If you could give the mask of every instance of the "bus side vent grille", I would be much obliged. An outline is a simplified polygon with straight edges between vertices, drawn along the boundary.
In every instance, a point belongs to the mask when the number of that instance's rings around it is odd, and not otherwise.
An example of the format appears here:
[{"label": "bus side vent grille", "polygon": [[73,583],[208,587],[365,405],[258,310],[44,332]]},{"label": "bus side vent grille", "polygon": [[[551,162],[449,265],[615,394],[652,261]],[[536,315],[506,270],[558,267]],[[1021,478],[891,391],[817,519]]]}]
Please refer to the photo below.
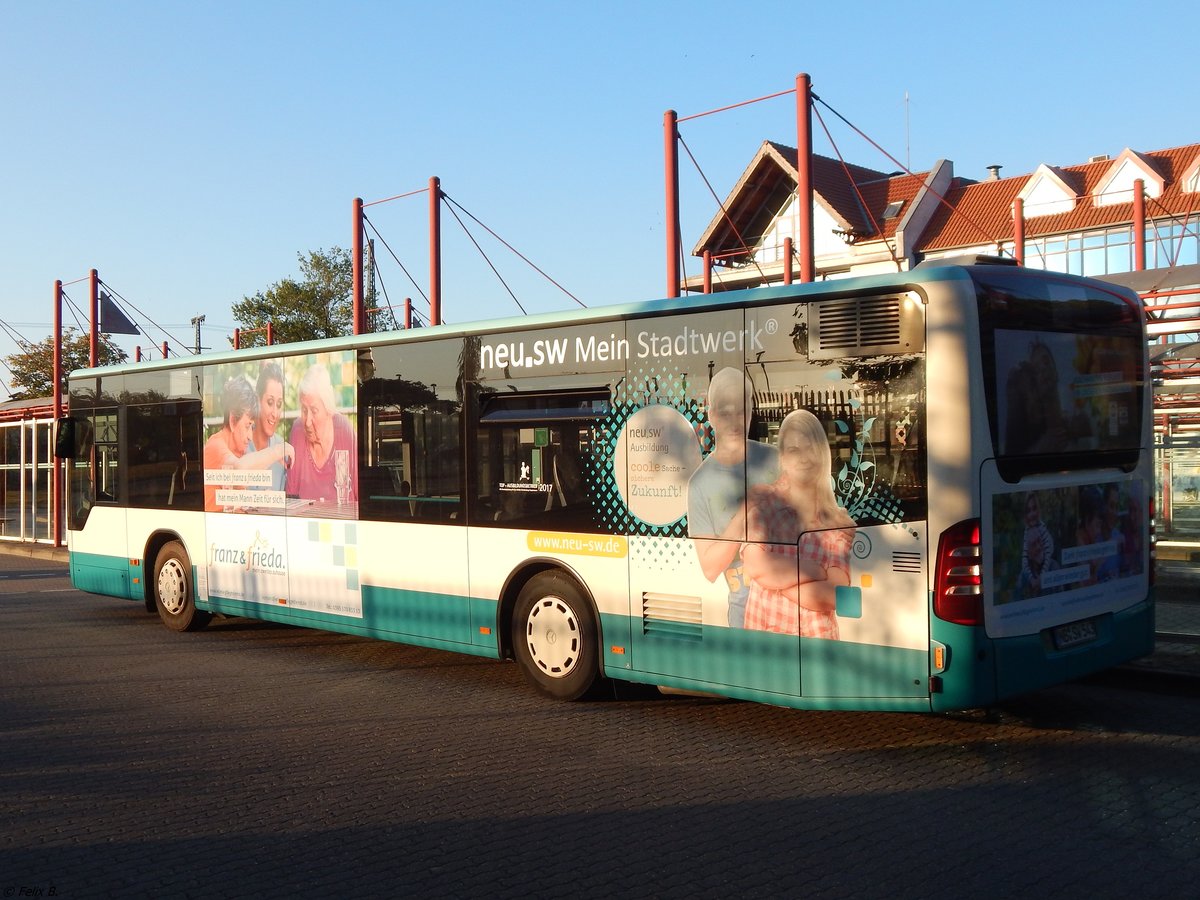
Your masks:
[{"label": "bus side vent grille", "polygon": [[826,301],[816,301],[810,304],[810,321],[814,325],[809,332],[809,357],[815,359],[827,359],[851,356],[870,356],[918,352],[923,348],[923,319],[919,302],[909,295],[893,295],[844,298]]},{"label": "bus side vent grille", "polygon": [[907,551],[892,551],[892,568],[894,572],[917,573],[923,572],[922,561],[922,554],[919,552]]},{"label": "bus side vent grille", "polygon": [[700,597],[652,592],[643,592],[642,600],[643,634],[661,637],[670,637],[691,641],[700,641],[702,637],[702,602]]}]

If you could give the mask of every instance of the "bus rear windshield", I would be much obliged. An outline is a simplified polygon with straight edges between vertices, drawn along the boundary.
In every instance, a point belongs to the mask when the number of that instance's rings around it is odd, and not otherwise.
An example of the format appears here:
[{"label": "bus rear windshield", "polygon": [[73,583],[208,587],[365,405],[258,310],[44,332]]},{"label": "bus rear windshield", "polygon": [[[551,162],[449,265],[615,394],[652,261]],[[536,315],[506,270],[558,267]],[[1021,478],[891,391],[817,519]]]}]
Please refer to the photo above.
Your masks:
[{"label": "bus rear windshield", "polygon": [[1132,297],[1069,280],[1050,277],[1031,278],[1018,271],[975,272],[980,321],[982,359],[991,434],[1000,473],[1008,482],[1036,472],[1102,467],[1133,468],[1139,455],[1143,409],[1145,344],[1142,309]]}]

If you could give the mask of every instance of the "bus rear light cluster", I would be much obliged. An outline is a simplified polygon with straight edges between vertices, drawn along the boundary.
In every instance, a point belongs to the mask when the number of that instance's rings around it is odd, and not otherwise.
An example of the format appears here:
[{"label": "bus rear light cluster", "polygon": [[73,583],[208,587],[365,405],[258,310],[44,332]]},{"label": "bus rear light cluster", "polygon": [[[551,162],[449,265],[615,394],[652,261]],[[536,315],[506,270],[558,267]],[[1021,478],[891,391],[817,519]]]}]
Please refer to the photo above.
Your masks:
[{"label": "bus rear light cluster", "polygon": [[936,566],[935,591],[933,602],[934,614],[940,619],[957,624],[975,626],[983,624],[983,601],[982,597],[980,523],[977,518],[960,522],[944,531],[939,538]]}]

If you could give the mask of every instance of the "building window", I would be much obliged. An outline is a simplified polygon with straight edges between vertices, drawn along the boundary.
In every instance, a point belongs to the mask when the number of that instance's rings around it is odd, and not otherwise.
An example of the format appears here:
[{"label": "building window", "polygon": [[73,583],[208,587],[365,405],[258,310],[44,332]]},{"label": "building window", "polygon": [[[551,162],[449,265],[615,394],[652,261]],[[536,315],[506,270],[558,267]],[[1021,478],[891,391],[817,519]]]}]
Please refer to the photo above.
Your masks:
[{"label": "building window", "polygon": [[1094,276],[1131,271],[1133,257],[1130,227],[1122,227],[1102,231],[1049,237],[1025,241],[1025,262],[1027,266],[1079,275]]},{"label": "building window", "polygon": [[1152,223],[1148,224],[1146,230],[1147,252],[1147,266],[1153,268],[1167,268],[1175,266],[1190,265],[1200,262],[1200,223]]}]

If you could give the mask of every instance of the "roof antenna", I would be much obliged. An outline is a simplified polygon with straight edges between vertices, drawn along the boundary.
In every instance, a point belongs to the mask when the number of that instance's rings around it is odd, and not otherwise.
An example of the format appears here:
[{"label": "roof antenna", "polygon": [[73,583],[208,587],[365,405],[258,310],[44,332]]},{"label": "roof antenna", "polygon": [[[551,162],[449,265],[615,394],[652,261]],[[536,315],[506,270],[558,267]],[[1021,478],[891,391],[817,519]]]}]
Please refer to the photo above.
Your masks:
[{"label": "roof antenna", "polygon": [[905,166],[906,170],[911,172],[910,132],[909,97],[909,92],[906,90],[904,94],[905,114],[906,155]]}]

